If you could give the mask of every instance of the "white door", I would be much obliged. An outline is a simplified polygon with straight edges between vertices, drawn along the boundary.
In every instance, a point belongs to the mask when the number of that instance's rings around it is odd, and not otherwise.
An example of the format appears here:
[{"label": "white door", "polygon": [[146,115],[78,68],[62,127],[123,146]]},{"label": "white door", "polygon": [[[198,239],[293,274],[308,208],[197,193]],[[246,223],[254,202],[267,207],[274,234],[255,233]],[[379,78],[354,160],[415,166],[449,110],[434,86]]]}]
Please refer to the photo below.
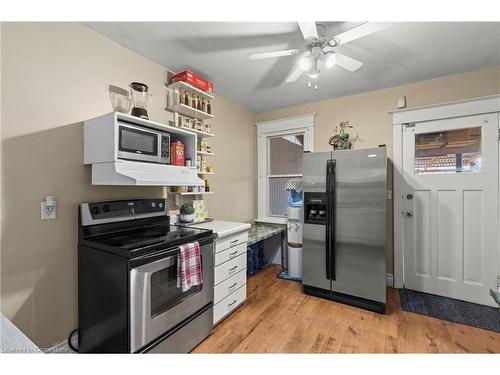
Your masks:
[{"label": "white door", "polygon": [[489,294],[489,288],[495,288],[499,269],[499,219],[498,182],[499,158],[498,115],[488,114],[405,125],[403,133],[403,195],[404,281],[405,288],[459,299],[487,305],[495,306]]}]

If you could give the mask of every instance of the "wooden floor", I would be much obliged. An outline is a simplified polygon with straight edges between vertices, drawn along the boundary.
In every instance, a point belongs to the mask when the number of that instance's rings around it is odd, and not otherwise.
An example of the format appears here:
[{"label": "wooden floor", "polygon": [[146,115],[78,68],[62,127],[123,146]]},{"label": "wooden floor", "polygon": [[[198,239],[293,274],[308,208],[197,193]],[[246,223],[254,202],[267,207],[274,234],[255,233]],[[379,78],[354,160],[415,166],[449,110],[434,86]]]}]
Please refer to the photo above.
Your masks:
[{"label": "wooden floor", "polygon": [[367,311],[303,294],[301,283],[276,279],[279,268],[269,267],[247,281],[247,299],[243,305],[224,321],[214,328],[213,334],[196,348],[193,353],[453,353],[500,353],[500,334],[480,329],[406,312],[401,309],[397,290],[388,288],[387,314],[383,315]]}]

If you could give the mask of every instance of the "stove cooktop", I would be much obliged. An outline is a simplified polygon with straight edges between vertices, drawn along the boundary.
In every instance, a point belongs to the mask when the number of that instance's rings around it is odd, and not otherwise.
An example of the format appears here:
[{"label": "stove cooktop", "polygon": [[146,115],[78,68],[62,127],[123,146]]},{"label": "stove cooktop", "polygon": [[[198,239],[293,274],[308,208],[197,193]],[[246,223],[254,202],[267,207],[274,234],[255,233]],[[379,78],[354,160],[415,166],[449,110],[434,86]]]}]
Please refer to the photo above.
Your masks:
[{"label": "stove cooktop", "polygon": [[173,225],[151,228],[145,228],[138,230],[133,230],[100,236],[87,239],[90,245],[98,245],[95,247],[100,247],[126,257],[134,257],[155,250],[168,248],[210,237],[213,231],[202,229],[185,227]]}]

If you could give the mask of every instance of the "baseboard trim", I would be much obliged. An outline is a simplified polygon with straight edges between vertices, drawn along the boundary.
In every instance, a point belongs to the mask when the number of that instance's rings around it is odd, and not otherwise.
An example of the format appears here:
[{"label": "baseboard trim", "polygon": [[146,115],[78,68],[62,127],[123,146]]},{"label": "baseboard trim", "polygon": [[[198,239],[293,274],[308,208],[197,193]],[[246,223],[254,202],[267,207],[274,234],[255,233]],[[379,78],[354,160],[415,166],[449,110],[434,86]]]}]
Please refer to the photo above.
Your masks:
[{"label": "baseboard trim", "polygon": [[389,273],[387,273],[386,276],[386,286],[393,287],[394,287],[394,275]]}]

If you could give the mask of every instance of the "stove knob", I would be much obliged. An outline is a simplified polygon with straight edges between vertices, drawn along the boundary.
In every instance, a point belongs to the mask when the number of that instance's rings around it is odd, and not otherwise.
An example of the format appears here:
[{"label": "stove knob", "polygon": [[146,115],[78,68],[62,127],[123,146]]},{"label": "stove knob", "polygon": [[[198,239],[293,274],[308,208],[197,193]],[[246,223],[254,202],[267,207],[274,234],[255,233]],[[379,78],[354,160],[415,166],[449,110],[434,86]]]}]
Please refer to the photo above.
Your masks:
[{"label": "stove knob", "polygon": [[159,207],[162,208],[163,208],[163,203],[159,203]]},{"label": "stove knob", "polygon": [[151,204],[153,208],[157,205],[156,204],[155,202],[151,202],[153,203]]},{"label": "stove knob", "polygon": [[94,215],[98,215],[100,212],[100,211],[99,207],[95,206],[91,209],[91,213]]},{"label": "stove knob", "polygon": [[107,203],[106,205],[104,205],[102,209],[103,209],[103,212],[108,213],[110,211],[110,207]]}]

